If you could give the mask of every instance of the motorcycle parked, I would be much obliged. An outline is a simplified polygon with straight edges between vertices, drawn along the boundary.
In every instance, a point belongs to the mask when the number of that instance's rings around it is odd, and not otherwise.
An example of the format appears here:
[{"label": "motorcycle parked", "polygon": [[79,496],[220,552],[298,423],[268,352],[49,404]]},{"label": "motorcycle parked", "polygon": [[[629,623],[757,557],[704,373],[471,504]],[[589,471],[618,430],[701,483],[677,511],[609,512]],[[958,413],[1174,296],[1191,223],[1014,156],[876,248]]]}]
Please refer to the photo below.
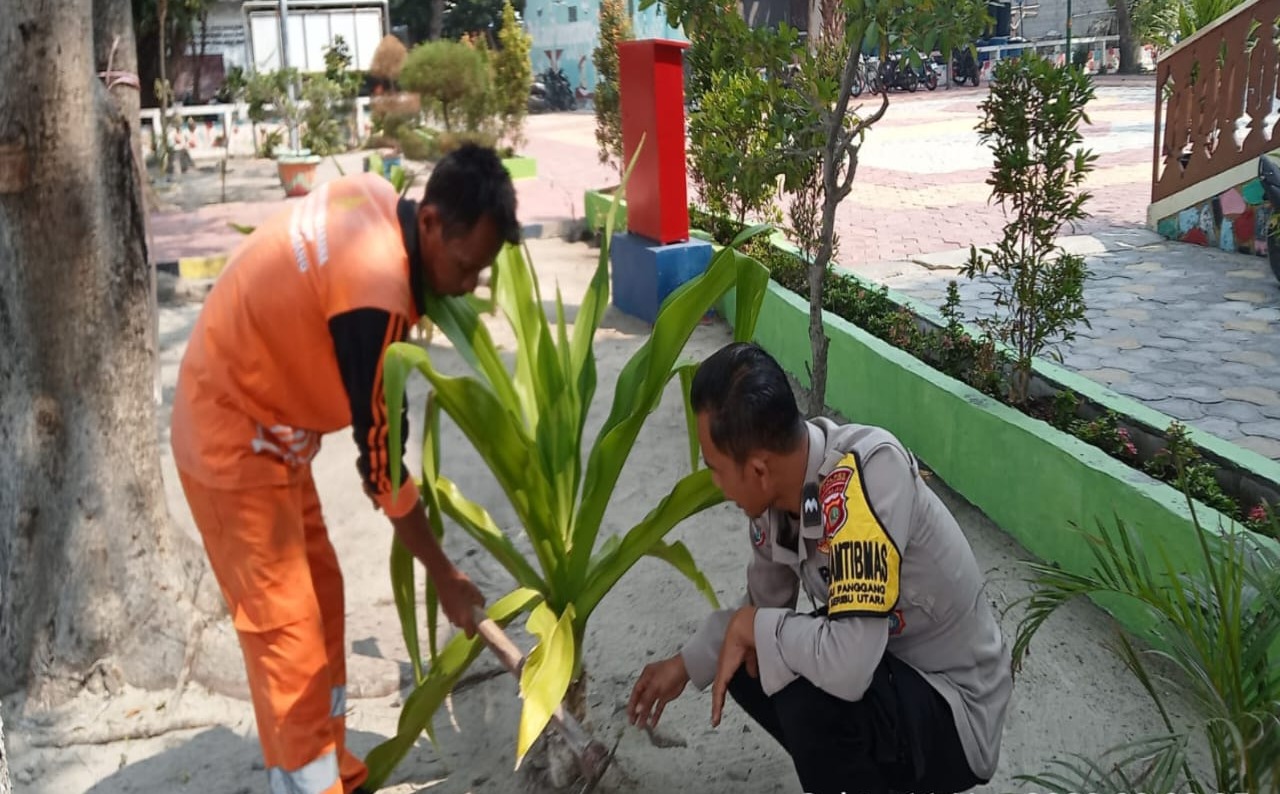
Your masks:
[{"label": "motorcycle parked", "polygon": [[953,82],[957,85],[962,85],[966,79],[970,81],[971,85],[976,87],[979,83],[979,67],[971,48],[966,46],[954,49],[952,53],[952,65],[951,74]]},{"label": "motorcycle parked", "polygon": [[[1268,154],[1264,154],[1258,160],[1258,178],[1267,199],[1273,207],[1280,205],[1280,161]],[[1268,222],[1267,229],[1267,246],[1269,263],[1275,277],[1280,281],[1280,230],[1276,230]]]},{"label": "motorcycle parked", "polygon": [[531,85],[527,105],[528,112],[532,114],[545,112],[550,109],[550,100],[546,84],[539,79],[535,79]]},{"label": "motorcycle parked", "polygon": [[922,55],[919,76],[919,81],[930,91],[934,91],[937,87],[939,82],[941,70],[941,65],[932,58],[927,56]]},{"label": "motorcycle parked", "polygon": [[895,88],[913,92],[917,90],[919,83],[919,76],[908,60],[899,53],[890,53],[880,67],[880,80],[885,90]]},{"label": "motorcycle parked", "polygon": [[570,83],[562,69],[553,69],[549,68],[536,77],[535,86],[541,84],[545,93],[548,109],[557,111],[574,110],[577,106],[576,96]]}]

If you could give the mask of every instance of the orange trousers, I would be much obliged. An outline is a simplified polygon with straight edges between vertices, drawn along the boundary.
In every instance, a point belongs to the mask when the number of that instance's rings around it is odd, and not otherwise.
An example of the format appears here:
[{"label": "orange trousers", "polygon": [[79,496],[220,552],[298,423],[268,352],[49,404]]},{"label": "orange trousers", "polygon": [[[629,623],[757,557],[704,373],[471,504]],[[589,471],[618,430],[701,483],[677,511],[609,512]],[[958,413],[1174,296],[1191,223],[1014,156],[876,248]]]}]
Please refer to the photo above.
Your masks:
[{"label": "orange trousers", "polygon": [[367,767],[345,747],[345,687],[344,598],[342,574],[322,517],[320,503],[309,468],[298,484],[234,490],[211,489],[180,472],[181,483],[239,637],[271,791],[304,794],[349,794],[367,778]]}]

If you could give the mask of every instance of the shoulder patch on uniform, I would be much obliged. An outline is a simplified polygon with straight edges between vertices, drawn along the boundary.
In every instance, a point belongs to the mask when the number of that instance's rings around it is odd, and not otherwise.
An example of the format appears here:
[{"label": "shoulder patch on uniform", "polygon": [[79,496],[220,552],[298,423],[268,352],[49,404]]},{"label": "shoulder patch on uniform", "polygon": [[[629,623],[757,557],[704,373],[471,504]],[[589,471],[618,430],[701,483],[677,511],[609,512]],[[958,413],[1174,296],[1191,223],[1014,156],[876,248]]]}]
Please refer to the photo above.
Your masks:
[{"label": "shoulder patch on uniform", "polygon": [[889,616],[896,607],[899,598],[901,555],[894,542],[876,517],[868,501],[860,475],[860,467],[856,454],[845,455],[823,484],[824,538],[829,542],[831,579],[828,589],[828,614],[832,616]]},{"label": "shoulder patch on uniform", "polygon": [[842,459],[840,465],[833,469],[823,481],[820,493],[820,500],[824,530],[824,538],[829,541],[847,520],[847,506],[846,490],[855,470],[844,463],[853,457],[849,455]]}]

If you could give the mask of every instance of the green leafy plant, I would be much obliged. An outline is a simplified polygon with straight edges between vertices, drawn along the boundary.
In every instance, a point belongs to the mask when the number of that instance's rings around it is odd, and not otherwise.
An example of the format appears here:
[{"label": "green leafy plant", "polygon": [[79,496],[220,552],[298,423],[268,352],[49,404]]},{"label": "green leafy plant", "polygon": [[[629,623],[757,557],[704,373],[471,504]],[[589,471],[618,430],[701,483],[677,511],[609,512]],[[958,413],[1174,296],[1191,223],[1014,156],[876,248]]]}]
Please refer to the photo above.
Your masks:
[{"label": "green leafy plant", "polygon": [[600,7],[598,42],[592,53],[592,60],[597,76],[593,100],[596,123],[595,133],[600,163],[608,165],[620,173],[624,159],[619,90],[619,58],[617,48],[619,43],[633,38],[630,21],[622,0],[601,0]]},{"label": "green leafy plant", "polygon": [[493,59],[493,82],[500,125],[499,139],[507,143],[513,153],[521,149],[525,142],[523,131],[528,109],[529,94],[532,82],[532,63],[530,57],[532,38],[522,27],[516,17],[515,9],[509,0],[503,3],[502,24],[498,37],[500,48]]},{"label": "green leafy plant", "polygon": [[324,48],[323,57],[325,66],[324,77],[335,85],[340,96],[350,99],[356,96],[359,92],[362,76],[360,72],[351,69],[353,62],[349,46],[343,36],[335,35],[328,46]]},{"label": "green leafy plant", "polygon": [[478,54],[480,62],[480,72],[479,89],[469,94],[461,104],[463,130],[466,134],[481,137],[491,146],[496,145],[501,132],[500,101],[496,89],[494,67],[494,53],[489,49],[487,37],[481,35],[463,37],[461,41],[462,45],[472,49]]},{"label": "green leafy plant", "polygon": [[304,80],[301,98],[303,103],[300,113],[302,128],[301,145],[315,154],[327,156],[346,149],[345,131],[339,117],[346,114],[342,107],[344,100],[341,86],[323,75],[310,75]]},{"label": "green leafy plant", "polygon": [[[1280,559],[1273,548],[1245,533],[1208,530],[1195,517],[1195,504],[1184,483],[1183,492],[1192,515],[1199,555],[1190,560],[1174,561],[1159,542],[1145,546],[1138,534],[1119,522],[1113,532],[1100,525],[1098,535],[1087,536],[1096,565],[1089,574],[1072,574],[1049,564],[1031,563],[1033,594],[1017,603],[1026,605],[1013,648],[1015,669],[1021,664],[1037,631],[1061,606],[1083,596],[1112,596],[1141,606],[1152,619],[1154,649],[1143,648],[1118,631],[1113,648],[1153,702],[1164,724],[1165,734],[1113,749],[1101,763],[1076,755],[1072,761],[1059,761],[1054,772],[1016,778],[1057,791],[1148,791],[1251,792],[1275,791],[1280,784],[1280,668],[1272,657],[1280,644]],[[1193,726],[1176,724],[1157,682],[1189,695],[1204,717]],[[1199,779],[1188,761],[1186,748],[1194,732],[1200,732],[1209,749],[1213,770],[1212,780]],[[1177,679],[1161,672],[1172,667]]]},{"label": "green leafy plant", "polygon": [[760,216],[776,213],[773,201],[776,191],[777,177],[781,170],[780,154],[782,143],[769,123],[768,110],[771,94],[767,80],[755,71],[722,72],[712,74],[709,90],[703,94],[699,110],[690,117],[688,155],[695,188],[701,202],[713,216],[725,216],[742,225],[750,215]]},{"label": "green leafy plant", "polygon": [[421,96],[423,106],[439,113],[446,131],[452,131],[455,123],[464,120],[459,116],[469,104],[478,102],[488,90],[487,64],[483,56],[477,49],[457,41],[440,40],[421,43],[409,52],[399,76],[399,82],[404,88]]},{"label": "green leafy plant", "polygon": [[[1205,461],[1193,442],[1188,438],[1186,426],[1174,420],[1165,432],[1166,447],[1158,452],[1146,463],[1146,471],[1153,476],[1167,482],[1177,481],[1183,483],[1193,497],[1224,514],[1242,521],[1248,520],[1249,514],[1233,499],[1225,494],[1216,476],[1216,468],[1211,462]],[[1268,522],[1261,522],[1264,527]]]},{"label": "green leafy plant", "polygon": [[1087,271],[1083,257],[1066,252],[1055,240],[1062,226],[1087,216],[1082,207],[1091,194],[1080,189],[1097,156],[1082,147],[1081,122],[1090,123],[1084,108],[1095,94],[1089,76],[1078,70],[1061,69],[1034,53],[997,63],[990,93],[981,105],[985,117],[978,127],[980,140],[991,145],[996,163],[987,184],[1011,217],[995,249],[972,247],[964,272],[968,278],[983,277],[996,285],[996,316],[982,322],[992,335],[1015,351],[1015,375],[1010,382],[1010,402],[1020,405],[1027,401],[1034,357],[1046,352],[1061,360],[1055,345],[1074,338],[1073,326],[1086,321],[1083,289]]},{"label": "green leafy plant", "polygon": [[[413,344],[393,344],[384,361],[393,482],[400,482],[401,430],[398,420],[409,374],[417,369],[432,385],[426,411],[421,487],[436,532],[443,532],[442,516],[448,516],[509,572],[519,586],[489,610],[495,620],[508,620],[529,611],[527,629],[539,639],[521,674],[522,709],[516,752],[518,764],[574,682],[581,682],[586,623],[601,600],[642,555],[653,555],[672,564],[715,604],[714,593],[682,543],[665,544],[663,538],[677,523],[723,500],[707,469],[698,468],[696,444],[691,450],[691,473],[680,479],[644,519],[621,534],[601,538],[603,515],[635,440],[672,379],[696,365],[679,361],[685,344],[706,313],[727,290],[737,288],[736,339],[750,339],[767,283],[767,271],[734,249],[768,227],[752,228],[715,256],[704,274],[680,287],[662,305],[650,335],[621,371],[614,386],[612,407],[588,454],[583,452],[586,418],[595,396],[597,374],[593,340],[608,304],[608,248],[618,201],[616,196],[608,217],[597,268],[569,332],[558,290],[554,322],[548,322],[538,281],[525,252],[509,245],[498,262],[502,277],[493,296],[516,335],[514,372],[509,370],[471,300],[426,295],[427,313],[470,367],[470,374],[456,378],[438,371],[429,352]],[[406,643],[418,677],[416,689],[406,701],[396,736],[369,753],[370,787],[377,788],[425,729],[431,736],[431,717],[464,669],[480,653],[481,641],[456,634],[425,668],[418,650],[414,565],[397,543],[392,554],[393,585]],[[445,412],[469,439],[509,499],[534,555],[527,559],[482,506],[470,500],[445,474],[438,448],[439,413]],[[427,626],[435,626],[434,589],[428,581]]]}]

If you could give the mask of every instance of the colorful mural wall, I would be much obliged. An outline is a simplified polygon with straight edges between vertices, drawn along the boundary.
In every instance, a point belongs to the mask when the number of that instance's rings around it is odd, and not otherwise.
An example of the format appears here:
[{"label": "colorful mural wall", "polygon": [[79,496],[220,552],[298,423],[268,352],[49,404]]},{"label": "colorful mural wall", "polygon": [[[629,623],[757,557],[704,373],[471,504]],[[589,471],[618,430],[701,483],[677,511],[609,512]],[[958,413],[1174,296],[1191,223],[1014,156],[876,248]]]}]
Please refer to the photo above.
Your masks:
[{"label": "colorful mural wall", "polygon": [[1267,230],[1273,211],[1257,178],[1253,178],[1201,203],[1159,220],[1157,227],[1158,233],[1169,239],[1218,248],[1225,251],[1267,256]]},{"label": "colorful mural wall", "polygon": [[[590,102],[593,96],[596,79],[592,56],[598,38],[599,0],[527,0],[523,14],[527,31],[532,37],[531,59],[534,74],[538,75],[549,69],[561,68],[573,88],[580,106]],[[627,0],[634,37],[687,40],[679,28],[669,27],[658,4],[645,11],[638,10],[638,0]]]}]

